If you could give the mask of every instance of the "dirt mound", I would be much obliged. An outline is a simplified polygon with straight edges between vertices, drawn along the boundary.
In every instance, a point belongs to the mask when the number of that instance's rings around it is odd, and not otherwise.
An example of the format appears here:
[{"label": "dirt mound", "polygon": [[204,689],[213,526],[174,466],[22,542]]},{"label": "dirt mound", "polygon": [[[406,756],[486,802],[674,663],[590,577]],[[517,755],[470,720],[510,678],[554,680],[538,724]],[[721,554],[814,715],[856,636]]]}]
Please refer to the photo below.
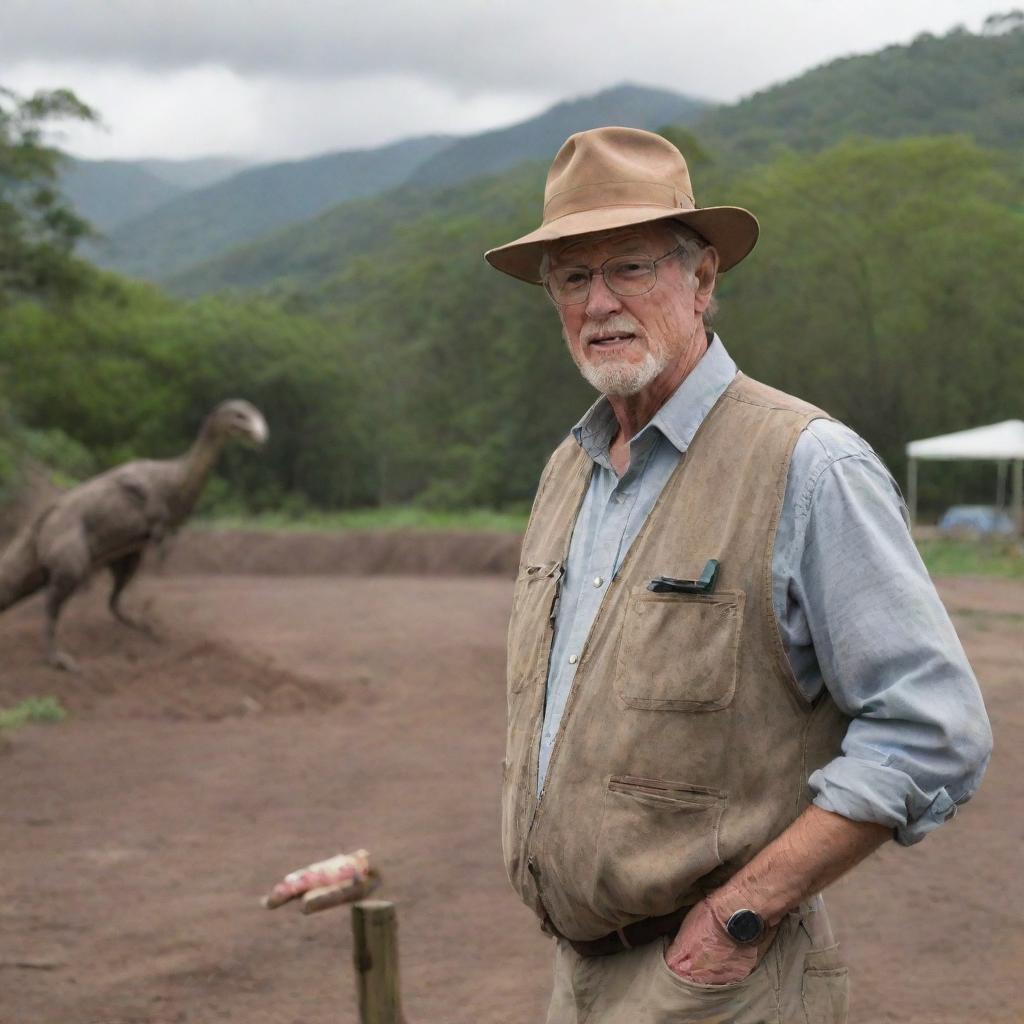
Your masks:
[{"label": "dirt mound", "polygon": [[[183,532],[162,565],[150,551],[142,577],[129,593],[129,604],[149,602],[144,617],[157,628],[158,643],[114,623],[103,604],[109,581],[100,573],[89,592],[75,599],[61,621],[61,644],[76,657],[82,672],[69,676],[42,664],[40,598],[5,613],[2,625],[3,669],[0,673],[0,707],[10,707],[29,695],[54,694],[75,717],[111,718],[219,719],[265,712],[297,712],[326,707],[341,700],[338,689],[243,645],[233,646],[216,627],[190,616],[190,601],[171,607],[161,600],[160,577],[225,576],[251,577],[358,576],[514,576],[521,539],[516,533],[408,530],[327,532],[191,529]],[[36,490],[24,500],[41,501],[45,492]]]},{"label": "dirt mound", "polygon": [[173,574],[330,575],[410,575],[415,576],[514,575],[518,562],[521,535],[514,533],[476,531],[439,531],[405,530],[309,532],[241,530],[216,530],[195,528],[185,531],[175,544],[162,570]]},{"label": "dirt mound", "polygon": [[251,714],[300,712],[331,706],[342,698],[319,682],[294,675],[272,664],[269,655],[248,653],[222,639],[205,635],[151,609],[146,618],[155,626],[156,640],[128,630],[111,619],[98,587],[77,601],[61,625],[61,644],[74,654],[81,671],[71,674],[50,668],[42,661],[42,609],[37,599],[8,613],[3,624],[4,669],[0,676],[0,707],[12,707],[28,696],[55,695],[74,718],[134,718],[184,720],[215,720]]}]

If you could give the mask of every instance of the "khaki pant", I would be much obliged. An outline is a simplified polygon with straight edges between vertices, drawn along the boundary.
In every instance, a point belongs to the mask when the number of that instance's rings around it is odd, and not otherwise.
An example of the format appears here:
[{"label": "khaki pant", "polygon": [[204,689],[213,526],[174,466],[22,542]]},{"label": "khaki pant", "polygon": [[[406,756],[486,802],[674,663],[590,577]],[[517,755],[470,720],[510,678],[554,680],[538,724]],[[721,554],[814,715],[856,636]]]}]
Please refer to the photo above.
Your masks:
[{"label": "khaki pant", "polygon": [[603,957],[581,958],[565,940],[557,940],[553,992],[546,1024],[845,1024],[847,1017],[847,971],[840,961],[822,901],[819,896],[784,919],[771,946],[750,976],[738,982],[722,985],[704,985],[683,980],[672,972],[663,959],[668,937],[639,948]]}]

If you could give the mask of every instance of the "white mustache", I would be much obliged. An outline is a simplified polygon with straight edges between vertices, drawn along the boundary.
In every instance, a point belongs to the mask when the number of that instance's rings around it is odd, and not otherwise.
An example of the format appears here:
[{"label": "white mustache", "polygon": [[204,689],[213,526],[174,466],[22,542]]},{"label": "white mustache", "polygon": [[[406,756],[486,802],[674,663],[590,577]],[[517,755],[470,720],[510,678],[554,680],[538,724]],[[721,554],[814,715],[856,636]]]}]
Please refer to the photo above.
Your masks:
[{"label": "white mustache", "polygon": [[601,321],[589,321],[584,324],[580,333],[581,343],[588,344],[594,339],[599,336],[611,334],[633,334],[639,337],[643,336],[643,331],[637,321],[627,314],[618,314]]}]

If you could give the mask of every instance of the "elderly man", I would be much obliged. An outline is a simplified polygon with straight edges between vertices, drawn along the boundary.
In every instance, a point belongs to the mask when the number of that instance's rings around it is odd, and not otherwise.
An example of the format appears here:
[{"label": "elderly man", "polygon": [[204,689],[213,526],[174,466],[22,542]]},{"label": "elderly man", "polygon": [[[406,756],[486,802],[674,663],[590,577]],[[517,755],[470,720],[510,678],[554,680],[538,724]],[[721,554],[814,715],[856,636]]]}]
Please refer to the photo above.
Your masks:
[{"label": "elderly man", "polygon": [[558,309],[569,354],[601,396],[555,452],[543,473],[523,546],[508,641],[508,740],[503,802],[503,850],[511,882],[557,942],[551,1024],[693,1022],[832,1024],[846,1019],[846,980],[819,891],[891,837],[908,846],[949,818],[976,789],[990,754],[991,734],[975,679],[906,528],[903,499],[869,445],[820,410],[744,376],[707,326],[717,276],[742,260],[755,245],[759,225],[748,211],[733,207],[696,208],[683,155],[660,136],[623,127],[574,134],[563,146],[549,171],[542,227],[485,255],[493,267],[544,287]]}]

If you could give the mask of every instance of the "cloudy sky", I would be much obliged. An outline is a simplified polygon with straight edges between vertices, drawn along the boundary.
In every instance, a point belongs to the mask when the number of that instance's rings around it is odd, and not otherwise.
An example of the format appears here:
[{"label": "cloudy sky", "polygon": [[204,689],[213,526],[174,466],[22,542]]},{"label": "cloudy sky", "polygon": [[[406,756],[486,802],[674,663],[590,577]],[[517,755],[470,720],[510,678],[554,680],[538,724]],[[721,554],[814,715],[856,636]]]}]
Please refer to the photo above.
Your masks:
[{"label": "cloudy sky", "polygon": [[566,97],[588,94],[626,80],[729,102],[834,58],[910,41],[921,32],[942,33],[959,23],[976,32],[988,14],[1014,5],[993,0],[630,0],[149,0],[4,0],[0,29],[0,84],[21,92],[66,85],[101,112],[106,128],[67,130],[62,143],[76,154],[95,158],[232,154],[268,160],[378,144],[406,136],[434,132],[464,134],[521,120]]}]

